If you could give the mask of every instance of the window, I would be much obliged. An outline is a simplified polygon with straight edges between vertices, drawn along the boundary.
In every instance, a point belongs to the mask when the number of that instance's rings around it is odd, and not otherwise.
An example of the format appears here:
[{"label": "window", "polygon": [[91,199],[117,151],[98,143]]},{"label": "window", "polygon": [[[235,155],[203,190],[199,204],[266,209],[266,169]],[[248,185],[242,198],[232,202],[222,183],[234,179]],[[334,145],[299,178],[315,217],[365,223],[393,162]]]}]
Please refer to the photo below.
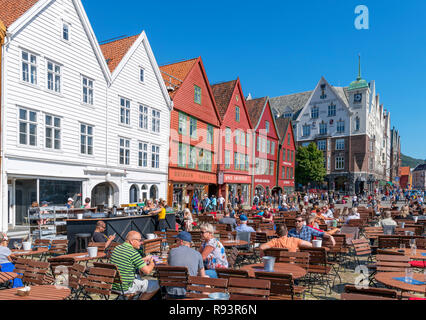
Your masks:
[{"label": "window", "polygon": [[230,158],[231,154],[230,151],[226,150],[225,151],[225,169],[230,169],[231,160]]},{"label": "window", "polygon": [[284,167],[282,167],[281,177],[282,179],[286,179],[286,168]]},{"label": "window", "polygon": [[239,170],[239,163],[240,157],[239,159],[239,154],[235,152],[234,155],[234,170]]},{"label": "window", "polygon": [[120,98],[120,122],[123,124],[130,125],[130,101],[124,98]]},{"label": "window", "polygon": [[247,155],[245,155],[245,171],[249,171],[249,156]]},{"label": "window", "polygon": [[209,144],[213,144],[213,126],[209,125],[207,127],[207,143]]},{"label": "window", "polygon": [[374,141],[370,141],[370,152],[373,152],[374,148]]},{"label": "window", "polygon": [[304,125],[303,128],[303,136],[305,137],[310,136],[310,126],[308,125]]},{"label": "window", "polygon": [[231,143],[231,137],[232,133],[231,129],[227,127],[225,130],[225,143],[227,144]]},{"label": "window", "polygon": [[64,22],[62,26],[62,39],[68,41],[69,41],[70,31],[70,26],[69,24]]},{"label": "window", "polygon": [[287,112],[284,114],[284,118],[289,118],[293,117],[293,113],[291,112]]},{"label": "window", "polygon": [[22,145],[37,146],[37,112],[24,109],[21,108],[19,111],[19,143]]},{"label": "window", "polygon": [[303,144],[302,142],[302,147],[308,147],[310,144],[310,142],[304,142]]},{"label": "window", "polygon": [[336,165],[336,170],[343,170],[344,168],[344,157],[337,157],[335,158],[336,162],[335,167]]},{"label": "window", "polygon": [[139,143],[139,166],[142,167],[146,168],[148,165],[147,163],[148,159],[148,143],[140,142]]},{"label": "window", "polygon": [[327,124],[325,123],[320,123],[320,135],[326,135],[327,133]]},{"label": "window", "polygon": [[274,157],[275,153],[275,142],[271,142],[271,155],[273,155]]},{"label": "window", "polygon": [[270,129],[270,125],[268,121],[265,121],[265,125],[266,133],[269,133]]},{"label": "window", "polygon": [[198,153],[199,157],[198,155],[198,170],[204,171],[205,169],[205,155],[204,150],[199,150]]},{"label": "window", "polygon": [[283,161],[287,161],[287,149],[283,149]]},{"label": "window", "polygon": [[244,171],[245,169],[245,155],[243,154],[239,154],[240,160],[239,162],[240,166],[240,170]]},{"label": "window", "polygon": [[261,145],[260,147],[261,143],[261,140],[259,136],[257,136],[257,140],[256,151],[260,152],[260,151]]},{"label": "window", "polygon": [[145,81],[145,76],[144,69],[142,68],[140,68],[139,73],[139,78],[140,82],[144,83]]},{"label": "window", "polygon": [[318,150],[322,151],[326,151],[326,140],[321,140],[317,142],[317,144]]},{"label": "window", "polygon": [[360,129],[360,118],[358,117],[356,117],[355,122],[355,131],[359,131]]},{"label": "window", "polygon": [[187,118],[185,114],[179,113],[179,129],[178,127],[179,134],[184,135],[186,135],[187,129]]},{"label": "window", "polygon": [[93,80],[88,79],[90,78],[83,77],[82,79],[83,97],[83,103],[87,104],[92,105],[94,104],[93,99],[93,92],[94,88],[93,84]]},{"label": "window", "polygon": [[266,154],[267,150],[267,139],[262,139],[262,152]]},{"label": "window", "polygon": [[191,146],[190,147],[189,155],[188,168],[195,169],[196,167],[196,152],[197,152],[195,147]]},{"label": "window", "polygon": [[235,117],[236,121],[236,122],[240,122],[240,107],[236,106],[235,108],[236,118]]},{"label": "window", "polygon": [[319,116],[319,108],[315,106],[313,108],[312,106],[311,113],[311,118],[313,119],[317,119]]},{"label": "window", "polygon": [[275,163],[276,162],[270,161],[269,168],[269,175],[272,176],[274,175],[274,171]]},{"label": "window", "polygon": [[81,154],[92,155],[93,155],[93,127],[88,125],[82,124],[81,125]]},{"label": "window", "polygon": [[160,111],[152,109],[152,132],[156,133],[160,133]]},{"label": "window", "polygon": [[345,140],[343,139],[340,139],[336,140],[336,150],[345,150]]},{"label": "window", "polygon": [[205,151],[204,160],[204,171],[211,172],[212,166],[212,152],[210,151]]},{"label": "window", "polygon": [[48,90],[54,91],[58,93],[60,93],[61,89],[61,67],[58,65],[52,62],[48,61],[47,64],[47,86]]},{"label": "window", "polygon": [[51,149],[60,150],[61,148],[61,120],[59,117],[55,117],[50,115],[46,115],[45,118],[45,146],[47,149]]},{"label": "window", "polygon": [[121,165],[129,165],[130,163],[130,140],[122,138],[120,138],[120,144],[119,161]]},{"label": "window", "polygon": [[187,151],[187,147],[185,144],[179,143],[178,156],[178,166],[181,167],[186,167]]},{"label": "window", "polygon": [[195,85],[194,86],[194,102],[201,105],[201,88]]},{"label": "window", "polygon": [[190,117],[190,136],[192,139],[196,139],[197,137],[197,120],[194,118]]},{"label": "window", "polygon": [[291,136],[292,135],[288,134],[288,140],[287,145],[290,146],[291,144]]},{"label": "window", "polygon": [[246,136],[244,132],[240,132],[240,140],[241,146],[245,146],[246,144]]},{"label": "window", "polygon": [[235,144],[238,145],[240,144],[240,132],[241,131],[237,130],[235,132]]},{"label": "window", "polygon": [[250,135],[248,132],[246,135],[246,146],[249,147],[250,147]]},{"label": "window", "polygon": [[271,149],[270,151],[271,147],[270,142],[271,141],[267,140],[267,148],[266,153],[269,154],[271,153]]},{"label": "window", "polygon": [[22,51],[22,80],[29,83],[36,85],[37,85],[37,59],[36,55],[30,53],[25,51]]},{"label": "window", "polygon": [[328,117],[335,117],[336,115],[336,105],[332,104],[328,106]]},{"label": "window", "polygon": [[369,170],[374,170],[374,157],[370,157],[369,160]]},{"label": "window", "polygon": [[160,147],[158,146],[152,145],[151,162],[151,167],[155,169],[159,169],[159,163],[160,151]]},{"label": "window", "polygon": [[141,105],[139,105],[139,128],[146,130],[148,130],[148,107]]},{"label": "window", "polygon": [[341,121],[338,121],[337,126],[337,132],[340,133],[344,133],[345,131],[345,122],[343,120],[339,120]]}]

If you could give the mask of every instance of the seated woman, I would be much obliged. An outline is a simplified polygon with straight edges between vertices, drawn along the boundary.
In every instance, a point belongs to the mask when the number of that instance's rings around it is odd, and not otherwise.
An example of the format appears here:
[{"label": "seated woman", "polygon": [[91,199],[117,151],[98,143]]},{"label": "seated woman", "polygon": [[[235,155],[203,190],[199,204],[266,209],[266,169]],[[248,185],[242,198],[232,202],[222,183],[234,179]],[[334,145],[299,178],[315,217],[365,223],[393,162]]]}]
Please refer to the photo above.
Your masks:
[{"label": "seated woman", "polygon": [[194,221],[191,213],[189,209],[187,207],[184,211],[184,217],[185,231],[192,231],[193,227],[193,225]]},{"label": "seated woman", "polygon": [[[12,272],[15,270],[15,266],[12,262],[10,256],[12,252],[8,247],[9,240],[6,234],[2,233],[0,233],[0,260],[1,272]],[[18,288],[23,287],[23,284],[21,279],[14,279],[13,282],[13,288]]]},{"label": "seated woman", "polygon": [[215,228],[210,224],[202,224],[200,227],[201,230],[202,242],[199,252],[201,253],[205,268],[205,274],[211,278],[217,278],[217,274],[215,269],[222,268],[228,268],[228,263],[226,254],[225,249],[221,242],[214,236]]}]

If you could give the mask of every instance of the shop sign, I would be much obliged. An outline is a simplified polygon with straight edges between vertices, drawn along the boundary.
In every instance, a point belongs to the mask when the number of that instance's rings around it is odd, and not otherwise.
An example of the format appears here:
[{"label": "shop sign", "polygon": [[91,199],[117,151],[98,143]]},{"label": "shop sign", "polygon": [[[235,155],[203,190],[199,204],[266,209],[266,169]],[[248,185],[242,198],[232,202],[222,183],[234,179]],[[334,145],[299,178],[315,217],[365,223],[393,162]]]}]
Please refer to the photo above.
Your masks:
[{"label": "shop sign", "polygon": [[271,183],[270,180],[262,179],[255,179],[255,183],[260,183],[269,184]]},{"label": "shop sign", "polygon": [[169,180],[179,182],[203,183],[210,184],[216,184],[217,182],[217,176],[214,174],[205,173],[193,171],[185,170],[174,169],[170,169],[169,172]]},{"label": "shop sign", "polygon": [[224,178],[224,182],[227,183],[247,184],[250,184],[251,182],[251,178],[250,176],[236,175],[225,175]]}]

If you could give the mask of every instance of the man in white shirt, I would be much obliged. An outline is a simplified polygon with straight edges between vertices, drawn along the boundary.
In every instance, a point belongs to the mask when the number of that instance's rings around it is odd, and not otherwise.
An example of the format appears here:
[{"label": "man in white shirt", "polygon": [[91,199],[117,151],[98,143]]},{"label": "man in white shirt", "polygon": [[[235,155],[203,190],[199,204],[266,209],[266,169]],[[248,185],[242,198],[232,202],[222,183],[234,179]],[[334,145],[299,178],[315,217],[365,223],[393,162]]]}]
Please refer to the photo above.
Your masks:
[{"label": "man in white shirt", "polygon": [[217,199],[219,207],[219,211],[223,211],[224,209],[224,204],[225,200],[223,196],[221,195],[223,194],[220,194],[218,199]]},{"label": "man in white shirt", "polygon": [[329,208],[327,205],[323,207],[322,216],[327,219],[334,219],[334,217],[333,213]]}]

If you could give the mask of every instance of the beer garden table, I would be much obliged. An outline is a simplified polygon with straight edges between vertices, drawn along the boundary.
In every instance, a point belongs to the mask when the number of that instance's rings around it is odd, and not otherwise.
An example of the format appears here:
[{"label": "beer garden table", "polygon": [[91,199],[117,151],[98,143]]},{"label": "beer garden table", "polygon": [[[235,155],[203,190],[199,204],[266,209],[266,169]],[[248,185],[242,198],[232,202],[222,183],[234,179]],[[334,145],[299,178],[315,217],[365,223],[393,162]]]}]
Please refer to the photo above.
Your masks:
[{"label": "beer garden table", "polygon": [[403,249],[385,249],[386,251],[395,252],[399,252],[399,250],[404,250],[404,255],[410,257],[410,259],[417,260],[426,260],[426,250],[420,249],[416,249],[416,254],[414,255],[412,254],[411,249],[412,248],[407,248]]},{"label": "beer garden table", "polygon": [[90,257],[88,253],[78,253],[63,255],[51,258],[52,260],[56,259],[60,260],[61,259],[67,259],[71,258],[75,260],[75,262],[80,262],[94,260],[101,259],[106,257],[106,253],[102,251],[103,252],[99,252],[98,250],[98,253],[96,257]]},{"label": "beer garden table", "polygon": [[29,296],[18,296],[17,292],[19,288],[0,290],[0,300],[59,300],[63,300],[68,297],[71,293],[70,289],[66,287],[62,287],[50,285],[43,285],[39,286],[37,285],[35,286],[31,286],[31,291]]},{"label": "beer garden table", "polygon": [[[293,279],[298,279],[306,275],[307,273],[306,269],[303,268],[295,264],[287,263],[275,263],[274,266],[274,273],[282,273],[291,274],[293,275]],[[248,271],[250,277],[254,277],[256,271],[264,272],[264,266],[261,262],[261,264],[256,264],[248,265],[241,267],[241,270],[245,270]]]},{"label": "beer garden table", "polygon": [[45,247],[40,247],[36,249],[38,250],[30,250],[26,251],[22,250],[12,250],[12,256],[20,257],[21,256],[29,256],[41,254],[46,253],[50,250],[49,249]]},{"label": "beer garden table", "polygon": [[[401,278],[405,277],[405,272],[380,272],[375,275],[375,279],[379,282],[383,283],[384,285],[400,289],[404,291],[410,291],[419,293],[423,293],[426,297],[426,284],[418,285],[410,284],[394,279],[395,278]],[[414,273],[413,276],[414,279],[425,283],[425,278],[424,274],[420,273]]]},{"label": "beer garden table", "polygon": [[247,241],[239,240],[224,240],[226,241],[221,241],[221,242],[224,247],[228,247],[241,246],[248,245],[248,243]]}]

